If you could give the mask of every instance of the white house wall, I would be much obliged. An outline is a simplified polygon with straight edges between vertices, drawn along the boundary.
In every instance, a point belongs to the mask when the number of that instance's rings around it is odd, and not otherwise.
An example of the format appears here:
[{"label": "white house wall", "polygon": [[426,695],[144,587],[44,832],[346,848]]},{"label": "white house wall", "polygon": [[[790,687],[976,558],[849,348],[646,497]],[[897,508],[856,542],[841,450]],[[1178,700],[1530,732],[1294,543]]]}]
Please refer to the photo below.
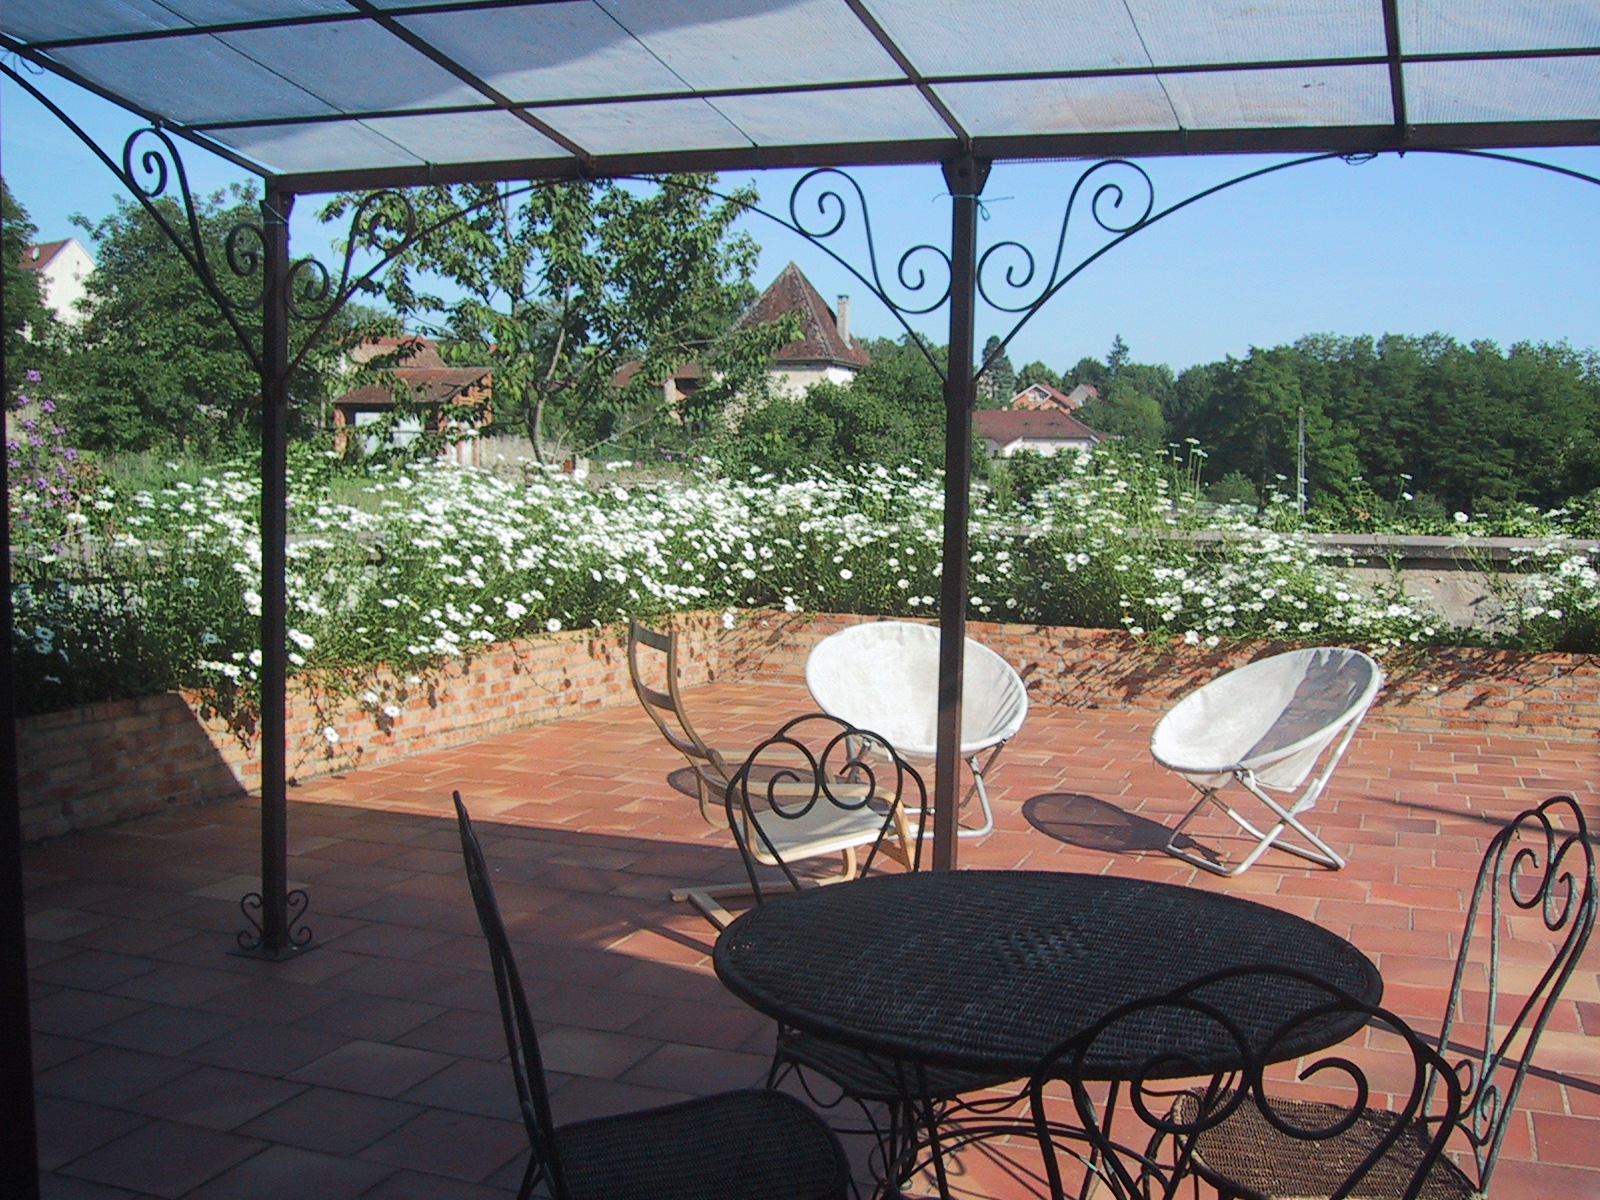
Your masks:
[{"label": "white house wall", "polygon": [[69,239],[48,264],[38,272],[43,300],[61,322],[73,325],[81,324],[84,315],[79,305],[86,295],[85,279],[95,268],[95,262],[84,247],[74,239]]},{"label": "white house wall", "polygon": [[853,368],[830,364],[816,367],[788,367],[772,370],[769,375],[774,395],[795,398],[802,396],[807,389],[820,382],[828,382],[842,386],[850,383],[858,372]]},{"label": "white house wall", "polygon": [[1092,443],[1081,440],[1062,440],[1018,439],[1002,445],[992,440],[986,440],[986,447],[991,457],[1009,458],[1021,451],[1028,451],[1051,457],[1061,451],[1088,452],[1092,447]]}]

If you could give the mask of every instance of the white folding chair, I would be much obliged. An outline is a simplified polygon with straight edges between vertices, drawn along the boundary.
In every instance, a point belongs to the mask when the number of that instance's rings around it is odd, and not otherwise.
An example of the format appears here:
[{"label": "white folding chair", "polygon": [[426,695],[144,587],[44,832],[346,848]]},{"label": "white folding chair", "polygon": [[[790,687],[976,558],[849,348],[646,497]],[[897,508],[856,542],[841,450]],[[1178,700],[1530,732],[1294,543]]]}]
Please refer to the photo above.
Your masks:
[{"label": "white folding chair", "polygon": [[[1299,819],[1315,805],[1384,681],[1383,672],[1372,658],[1356,650],[1326,647],[1298,650],[1260,660],[1218,677],[1184,698],[1160,720],[1151,739],[1151,753],[1158,763],[1184,776],[1201,797],[1172,831],[1165,847],[1168,853],[1211,872],[1231,876],[1244,872],[1273,846],[1334,870],[1343,867],[1345,861]],[[1179,843],[1189,823],[1209,805],[1220,809],[1257,843],[1234,868]],[[1264,831],[1217,795],[1230,780],[1236,781],[1268,809],[1272,823]],[[1268,792],[1299,793],[1283,804]],[[1291,829],[1305,844],[1281,839]]]},{"label": "white folding chair", "polygon": [[[933,760],[936,751],[940,631],[934,626],[899,621],[879,621],[852,626],[824,638],[810,653],[806,666],[807,686],[820,709],[857,727],[875,731],[907,759]],[[958,831],[961,837],[980,837],[993,830],[994,818],[984,779],[1007,742],[1020,730],[1028,710],[1027,691],[1018,673],[994,651],[970,639],[966,639],[960,753],[972,771],[973,783],[962,803],[977,794],[983,823]]]}]

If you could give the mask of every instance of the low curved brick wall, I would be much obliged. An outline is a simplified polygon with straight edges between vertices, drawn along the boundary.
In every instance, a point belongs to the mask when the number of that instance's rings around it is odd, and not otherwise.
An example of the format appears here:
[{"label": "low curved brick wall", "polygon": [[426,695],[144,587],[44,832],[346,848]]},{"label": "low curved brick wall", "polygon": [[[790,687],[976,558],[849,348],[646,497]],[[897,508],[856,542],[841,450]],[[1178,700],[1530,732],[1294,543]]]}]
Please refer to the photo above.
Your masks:
[{"label": "low curved brick wall", "polygon": [[[352,685],[355,695],[291,689],[288,727],[290,774],[307,778],[368,766],[593,709],[635,702],[627,676],[624,627],[610,627],[500,645],[422,678],[379,670]],[[21,719],[17,724],[24,837],[31,842],[140,815],[235,797],[260,786],[256,731],[235,729],[190,696],[167,694]],[[1481,731],[1565,741],[1600,737],[1600,657],[1453,649],[1388,664],[1390,679],[1369,719],[1375,726],[1416,730]],[[968,631],[1018,667],[1037,706],[1164,709],[1205,679],[1278,648],[1264,643],[1213,650],[1176,644],[1155,648],[1117,631],[973,622]],[[810,646],[837,629],[872,618],[759,611],[739,614],[730,629],[717,612],[677,616],[686,686],[722,679],[800,683]]]}]

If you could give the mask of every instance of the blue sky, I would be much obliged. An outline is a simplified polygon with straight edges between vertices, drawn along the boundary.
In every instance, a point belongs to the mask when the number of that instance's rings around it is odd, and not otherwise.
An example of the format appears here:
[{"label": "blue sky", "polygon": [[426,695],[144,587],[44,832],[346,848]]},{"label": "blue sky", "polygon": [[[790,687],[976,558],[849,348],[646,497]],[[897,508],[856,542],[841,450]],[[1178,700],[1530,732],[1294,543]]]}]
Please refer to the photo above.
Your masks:
[{"label": "blue sky", "polygon": [[[1101,358],[1119,333],[1139,361],[1168,363],[1177,369],[1316,333],[1361,334],[1444,332],[1463,339],[1566,341],[1579,348],[1600,347],[1600,186],[1508,164],[1414,153],[1353,166],[1338,161],[1294,168],[1213,196],[1137,234],[1090,266],[1019,333],[1009,355],[1016,366],[1034,358],[1063,369],[1085,355]],[[74,212],[96,219],[112,211],[120,185],[80,142],[27,94],[7,81],[0,93],[0,170],[45,239],[81,234],[67,224]],[[1023,243],[1049,267],[1068,194],[1087,163],[1003,164],[995,165],[986,189],[979,249],[1007,239]],[[920,242],[947,244],[950,208],[937,167],[855,170],[868,201],[883,279],[891,279],[901,253]],[[856,280],[819,250],[758,216],[748,226],[764,250],[756,282],[762,287],[793,258],[830,302],[840,293],[851,294],[853,330],[861,336],[895,336],[900,328]],[[1207,187],[1274,160],[1238,158],[1146,159],[1158,210]],[[39,84],[116,158],[138,119],[68,84],[44,78]],[[290,231],[295,251],[316,253],[332,266],[329,231],[316,226],[316,197],[301,199]],[[229,164],[187,147],[184,157],[195,191],[210,192],[248,177]],[[755,181],[765,206],[785,214],[796,172],[727,175],[726,184]],[[1600,177],[1600,148],[1578,148],[1527,155]],[[1068,236],[1069,262],[1100,244],[1077,211]],[[980,306],[979,338],[1009,329],[1014,319]],[[917,326],[945,341],[942,314]],[[866,263],[858,237],[843,250],[857,265]]]}]

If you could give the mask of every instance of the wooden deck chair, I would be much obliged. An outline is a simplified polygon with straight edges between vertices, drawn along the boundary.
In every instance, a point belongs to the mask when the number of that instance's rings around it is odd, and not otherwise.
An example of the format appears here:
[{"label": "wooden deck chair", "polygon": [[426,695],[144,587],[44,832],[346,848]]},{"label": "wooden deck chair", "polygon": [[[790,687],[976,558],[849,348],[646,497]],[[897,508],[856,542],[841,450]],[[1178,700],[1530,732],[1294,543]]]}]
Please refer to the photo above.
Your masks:
[{"label": "wooden deck chair", "polygon": [[[1317,802],[1382,684],[1384,676],[1374,659],[1356,650],[1324,647],[1298,650],[1256,661],[1216,678],[1183,699],[1159,721],[1151,740],[1151,753],[1158,763],[1182,775],[1201,797],[1170,833],[1165,851],[1209,872],[1231,876],[1244,872],[1273,846],[1334,870],[1345,862],[1299,818]],[[1184,833],[1192,820],[1209,806],[1222,810],[1256,845],[1232,868],[1213,854],[1201,853]],[[1261,828],[1217,795],[1220,789],[1234,780],[1267,809],[1267,828]],[[1298,793],[1283,803],[1268,793]],[[1303,841],[1285,840],[1290,830]]]},{"label": "wooden deck chair", "polygon": [[[724,792],[735,774],[719,752],[705,741],[694,728],[680,699],[677,638],[676,632],[662,633],[630,620],[628,651],[629,673],[635,692],[644,708],[668,742],[686,758],[695,778],[701,815],[710,823],[720,823]],[[652,669],[641,664],[641,654],[644,650],[659,655]],[[644,682],[647,673],[654,679],[663,679],[665,691]]]}]

